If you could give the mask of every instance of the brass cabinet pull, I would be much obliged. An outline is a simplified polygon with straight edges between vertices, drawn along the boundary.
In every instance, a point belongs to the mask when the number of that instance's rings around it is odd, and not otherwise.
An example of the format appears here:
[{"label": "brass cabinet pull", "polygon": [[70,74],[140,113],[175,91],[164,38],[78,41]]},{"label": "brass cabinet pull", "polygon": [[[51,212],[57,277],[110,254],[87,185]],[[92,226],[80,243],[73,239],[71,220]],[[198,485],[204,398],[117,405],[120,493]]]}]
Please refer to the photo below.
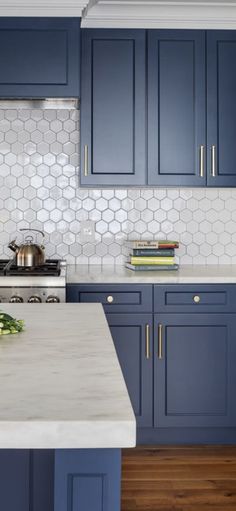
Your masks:
[{"label": "brass cabinet pull", "polygon": [[200,177],[203,178],[204,176],[204,145],[201,145],[200,148],[200,170],[199,168]]},{"label": "brass cabinet pull", "polygon": [[146,329],[145,327],[146,332],[145,347],[145,351],[146,359],[149,359],[150,357],[150,328],[149,324],[146,324]]},{"label": "brass cabinet pull", "polygon": [[200,303],[201,298],[200,297],[199,295],[195,295],[193,298],[194,303],[197,303],[195,304]]},{"label": "brass cabinet pull", "polygon": [[216,177],[216,147],[217,146],[213,145],[211,147],[211,175],[212,177]]},{"label": "brass cabinet pull", "polygon": [[85,177],[88,176],[88,145],[85,145],[84,148],[84,175]]},{"label": "brass cabinet pull", "polygon": [[163,338],[162,340],[163,326],[164,325],[160,324],[158,326],[158,359],[162,359],[163,357],[162,344]]},{"label": "brass cabinet pull", "polygon": [[115,298],[111,295],[107,296],[107,299],[106,299],[108,303],[113,303],[114,299]]}]

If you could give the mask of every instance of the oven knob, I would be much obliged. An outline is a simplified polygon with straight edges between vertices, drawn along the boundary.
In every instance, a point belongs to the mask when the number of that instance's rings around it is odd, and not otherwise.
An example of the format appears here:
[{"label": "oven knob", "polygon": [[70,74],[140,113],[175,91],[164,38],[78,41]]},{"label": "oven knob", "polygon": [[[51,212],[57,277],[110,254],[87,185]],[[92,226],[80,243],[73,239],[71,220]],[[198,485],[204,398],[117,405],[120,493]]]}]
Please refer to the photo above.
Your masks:
[{"label": "oven knob", "polygon": [[40,297],[36,295],[32,295],[28,300],[28,303],[41,303],[42,301]]},{"label": "oven knob", "polygon": [[60,300],[57,296],[51,295],[47,297],[46,302],[47,303],[59,303],[60,301]]},{"label": "oven knob", "polygon": [[10,303],[23,303],[23,298],[21,296],[17,296],[15,295],[10,298]]}]

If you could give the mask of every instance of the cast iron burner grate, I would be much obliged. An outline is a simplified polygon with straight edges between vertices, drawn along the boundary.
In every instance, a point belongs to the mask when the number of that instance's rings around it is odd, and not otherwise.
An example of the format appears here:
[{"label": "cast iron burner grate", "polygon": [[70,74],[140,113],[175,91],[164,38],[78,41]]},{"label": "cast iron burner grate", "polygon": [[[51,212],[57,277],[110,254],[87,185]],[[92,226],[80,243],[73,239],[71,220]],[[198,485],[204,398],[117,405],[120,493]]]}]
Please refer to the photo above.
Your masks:
[{"label": "cast iron burner grate", "polygon": [[[60,260],[55,260],[46,260],[44,264],[40,266],[36,267],[19,267],[15,264],[15,260],[6,261],[0,260],[0,275],[15,276],[28,276],[26,275],[35,276],[56,276],[60,275]],[[4,265],[5,262],[5,267]]]}]

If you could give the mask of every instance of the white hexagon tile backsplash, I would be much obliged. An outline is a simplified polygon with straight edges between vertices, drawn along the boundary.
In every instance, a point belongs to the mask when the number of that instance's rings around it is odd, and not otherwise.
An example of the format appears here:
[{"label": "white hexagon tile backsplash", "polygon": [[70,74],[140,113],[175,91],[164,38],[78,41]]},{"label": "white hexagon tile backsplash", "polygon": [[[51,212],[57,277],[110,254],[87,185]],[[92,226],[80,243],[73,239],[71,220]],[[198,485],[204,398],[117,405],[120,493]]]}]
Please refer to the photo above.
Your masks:
[{"label": "white hexagon tile backsplash", "polygon": [[[236,263],[236,189],[120,189],[88,190],[79,188],[79,110],[7,110],[1,109],[0,114],[0,257],[12,257],[7,247],[9,241],[17,235],[19,228],[32,227],[42,229],[46,235],[46,252],[48,257],[64,257],[69,263],[112,264],[123,264],[127,254],[124,244],[125,239],[167,237],[181,240],[177,259],[182,264],[227,264]],[[80,244],[80,228],[82,220],[93,220],[96,224],[95,244]]]}]

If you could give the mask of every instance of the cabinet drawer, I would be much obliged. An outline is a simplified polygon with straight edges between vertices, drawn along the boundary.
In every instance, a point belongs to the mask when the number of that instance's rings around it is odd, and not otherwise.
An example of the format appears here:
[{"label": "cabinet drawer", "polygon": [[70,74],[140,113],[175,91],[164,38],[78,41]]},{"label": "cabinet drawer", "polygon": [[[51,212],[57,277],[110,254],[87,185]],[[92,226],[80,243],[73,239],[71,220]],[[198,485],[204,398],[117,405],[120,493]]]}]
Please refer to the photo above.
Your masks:
[{"label": "cabinet drawer", "polygon": [[83,285],[72,285],[67,286],[67,301],[91,303],[102,303],[106,312],[152,312],[152,285],[119,285],[118,284],[100,285],[89,284]]},{"label": "cabinet drawer", "polygon": [[209,285],[168,285],[164,286],[154,285],[154,308],[155,312],[191,312],[195,311],[204,312],[234,312],[236,309],[236,285],[219,285],[215,284]]}]

